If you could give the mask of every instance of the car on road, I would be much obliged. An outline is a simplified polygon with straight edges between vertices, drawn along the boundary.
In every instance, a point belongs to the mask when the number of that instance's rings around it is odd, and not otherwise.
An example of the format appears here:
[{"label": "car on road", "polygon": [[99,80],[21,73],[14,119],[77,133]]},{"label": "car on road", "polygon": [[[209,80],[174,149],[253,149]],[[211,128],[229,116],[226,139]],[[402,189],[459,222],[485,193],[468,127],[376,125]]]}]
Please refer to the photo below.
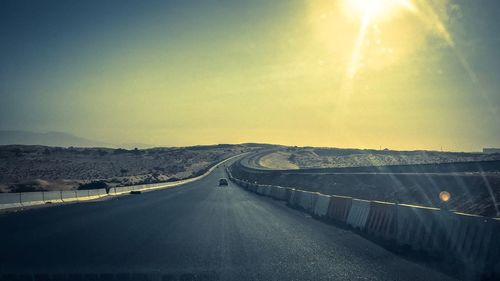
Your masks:
[{"label": "car on road", "polygon": [[227,179],[223,178],[222,177],[219,181],[219,186],[228,186],[228,182]]}]

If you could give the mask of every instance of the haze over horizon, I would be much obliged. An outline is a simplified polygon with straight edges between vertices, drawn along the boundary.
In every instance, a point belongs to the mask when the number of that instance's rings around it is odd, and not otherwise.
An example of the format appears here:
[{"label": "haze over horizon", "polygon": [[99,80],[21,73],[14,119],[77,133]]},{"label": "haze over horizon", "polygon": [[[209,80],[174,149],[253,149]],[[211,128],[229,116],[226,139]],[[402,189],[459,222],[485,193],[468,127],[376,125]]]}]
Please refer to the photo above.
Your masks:
[{"label": "haze over horizon", "polygon": [[0,34],[4,43],[0,45],[0,130],[60,131],[108,143],[143,143],[161,146],[184,146],[202,144],[257,142],[304,146],[407,149],[466,151],[478,151],[485,147],[500,147],[500,57],[500,27],[497,16],[500,12],[500,2],[493,0],[468,1],[376,0],[381,6],[360,7],[357,0],[321,1],[70,1],[5,1],[0,1]]}]

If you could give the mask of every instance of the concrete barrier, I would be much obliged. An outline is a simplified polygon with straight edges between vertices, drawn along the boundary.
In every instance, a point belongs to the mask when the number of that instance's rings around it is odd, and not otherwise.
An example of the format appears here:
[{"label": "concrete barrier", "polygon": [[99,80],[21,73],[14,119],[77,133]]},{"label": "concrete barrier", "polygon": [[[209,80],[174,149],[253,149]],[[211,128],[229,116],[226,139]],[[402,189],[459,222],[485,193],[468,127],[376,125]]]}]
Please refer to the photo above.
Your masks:
[{"label": "concrete barrier", "polygon": [[271,188],[270,194],[269,196],[274,199],[278,199],[277,196],[277,195],[279,191],[279,187],[277,186],[271,186],[270,190]]},{"label": "concrete barrier", "polygon": [[256,184],[251,183],[247,182],[245,182],[244,185],[249,191],[256,193],[258,188],[258,185]]},{"label": "concrete barrier", "polygon": [[112,189],[111,187],[110,194],[111,195],[120,195],[122,190],[121,191],[121,187],[113,187]]},{"label": "concrete barrier", "polygon": [[72,190],[70,191],[61,191],[61,200],[64,202],[68,202],[77,201],[78,198],[77,197],[76,191]]},{"label": "concrete barrier", "polygon": [[288,201],[288,205],[292,207],[299,207],[299,205],[300,199],[302,195],[302,191],[301,190],[293,189],[291,192],[291,193],[290,197]]},{"label": "concrete barrier", "polygon": [[500,225],[498,220],[473,215],[458,213],[449,214],[444,214],[448,219],[453,216],[453,220],[448,220],[454,225],[445,224],[446,228],[445,236],[442,250],[446,253],[451,254],[461,262],[467,273],[474,275],[486,274],[493,273],[500,259],[500,238],[498,238],[500,231]]},{"label": "concrete barrier", "polygon": [[332,195],[330,199],[327,216],[330,219],[340,222],[346,222],[347,217],[352,203],[352,197],[338,196]]},{"label": "concrete barrier", "polygon": [[264,195],[266,187],[263,185],[257,185],[255,192],[260,195]]},{"label": "concrete barrier", "polygon": [[363,231],[365,228],[366,223],[370,209],[370,201],[363,200],[357,199],[352,199],[352,204],[346,221],[348,225],[356,229]]},{"label": "concrete barrier", "polygon": [[[124,187],[117,187],[110,188],[108,193],[106,189],[90,190],[64,191],[25,192],[21,193],[0,193],[0,209],[14,208],[26,206],[39,205],[47,203],[55,203],[90,200],[110,195],[116,195],[128,193],[132,190],[150,190],[183,184],[197,180],[207,175],[218,166],[215,166],[210,169],[204,175],[175,182],[152,184],[148,184]],[[221,163],[235,157],[235,156],[222,161]],[[247,181],[245,185],[250,185]],[[265,190],[270,195],[270,191]],[[231,174],[229,178],[233,178]]]},{"label": "concrete barrier", "polygon": [[288,202],[290,201],[293,194],[293,192],[295,189],[287,187],[285,187],[285,201]]},{"label": "concrete barrier", "polygon": [[43,192],[43,198],[45,203],[60,203],[62,202],[61,191],[45,191],[47,192]]},{"label": "concrete barrier", "polygon": [[317,193],[310,192],[306,191],[302,191],[299,200],[298,204],[300,208],[301,208],[307,212],[312,214],[314,212],[314,208],[316,201],[317,197]]},{"label": "concrete barrier", "polygon": [[316,193],[316,198],[315,203],[314,210],[313,214],[319,217],[324,217],[326,216],[328,212],[328,208],[330,200],[330,196],[318,193]]},{"label": "concrete barrier", "polygon": [[438,253],[440,245],[438,243],[440,227],[439,222],[440,210],[436,208],[433,208],[401,204],[397,206],[397,231],[396,242],[400,245],[410,246],[413,250],[421,250],[433,254]]},{"label": "concrete barrier", "polygon": [[89,196],[89,190],[76,190],[77,198],[78,201],[83,201],[88,200]]},{"label": "concrete barrier", "polygon": [[268,185],[266,185],[265,188],[263,195],[269,197],[271,197],[272,190],[272,186]]},{"label": "concrete barrier", "polygon": [[108,196],[108,194],[106,190],[107,189],[98,189],[98,196],[101,197]]},{"label": "concrete barrier", "polygon": [[271,197],[277,200],[280,200],[284,201],[287,199],[286,196],[287,189],[282,187],[277,186],[273,186],[272,189],[271,193]]},{"label": "concrete barrier", "polygon": [[466,274],[465,279],[472,279],[486,277],[496,281],[500,274],[500,219],[458,213],[432,208],[375,201],[369,201],[340,196],[333,196],[277,186],[253,185],[256,192],[279,200],[283,200],[293,207],[298,207],[319,217],[323,216],[339,222],[343,222],[372,236],[386,240],[393,240],[399,245],[409,246],[414,250],[424,251],[433,255],[441,255],[448,264],[458,265]]},{"label": "concrete barrier", "polygon": [[92,190],[88,190],[89,197],[88,200],[95,199],[99,198],[99,190],[97,189],[90,189]]},{"label": "concrete barrier", "polygon": [[131,185],[133,186],[129,186],[129,191],[141,191],[143,189],[143,185]]},{"label": "concrete barrier", "polygon": [[[500,279],[500,252],[496,252],[491,255],[489,260],[494,261],[492,265],[491,266],[492,270],[487,272],[485,275],[488,277],[497,277],[497,279]],[[495,229],[497,229],[496,233],[500,233],[500,218],[493,218],[491,222],[495,225]],[[497,238],[497,243],[499,242]],[[489,278],[492,279],[494,278]]]},{"label": "concrete barrier", "polygon": [[0,209],[7,209],[11,208],[22,207],[21,202],[21,193],[0,193]]},{"label": "concrete barrier", "polygon": [[117,195],[126,194],[130,192],[132,188],[131,186],[125,186],[121,187],[115,187],[114,190],[114,194],[112,195]]},{"label": "concrete barrier", "polygon": [[257,187],[257,184],[251,183],[247,181],[244,181],[244,185],[247,189],[253,191],[251,192],[255,192]]},{"label": "concrete barrier", "polygon": [[392,203],[383,202],[375,201],[370,201],[370,209],[366,224],[366,232],[376,237],[381,238],[388,240],[395,239],[396,237],[397,222],[396,211],[396,205]]},{"label": "concrete barrier", "polygon": [[287,191],[288,195],[287,196],[287,205],[291,205],[293,201],[295,190],[296,189],[290,189],[288,190]]},{"label": "concrete barrier", "polygon": [[148,189],[148,185],[146,184],[142,184],[144,185],[138,185],[132,186],[132,190],[135,191],[143,191]]},{"label": "concrete barrier", "polygon": [[23,192],[25,193],[21,193],[21,205],[24,206],[28,206],[45,204],[43,197],[43,192]]}]

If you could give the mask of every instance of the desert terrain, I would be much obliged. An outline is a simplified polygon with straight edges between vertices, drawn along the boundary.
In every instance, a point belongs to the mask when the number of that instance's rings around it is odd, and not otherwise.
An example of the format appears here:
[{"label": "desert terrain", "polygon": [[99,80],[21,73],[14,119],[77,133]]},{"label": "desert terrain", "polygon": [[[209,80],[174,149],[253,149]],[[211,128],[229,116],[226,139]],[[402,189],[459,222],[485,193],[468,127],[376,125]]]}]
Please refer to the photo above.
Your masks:
[{"label": "desert terrain", "polygon": [[222,145],[163,148],[139,149],[87,148],[72,147],[66,148],[35,145],[8,145],[0,146],[0,192],[20,192],[101,188],[117,186],[173,181],[200,175],[212,165],[226,158],[242,153],[251,151],[259,147],[252,145]]},{"label": "desert terrain", "polygon": [[[500,154],[428,151],[401,151],[297,147],[284,147],[262,155],[249,163],[267,169],[261,170],[243,169],[235,167],[234,172],[235,176],[259,183],[291,187],[331,195],[351,196],[355,198],[432,207],[443,207],[466,213],[500,218]],[[451,192],[451,200],[445,204],[440,201],[438,196],[441,191]]]},{"label": "desert terrain", "polygon": [[429,164],[480,161],[500,160],[500,153],[493,154],[461,152],[448,152],[419,150],[415,151],[400,151],[384,149],[385,150],[325,148],[301,147],[287,147],[265,155],[259,159],[259,165],[266,168],[275,169],[299,169],[322,168],[358,167],[371,166],[402,165]]}]

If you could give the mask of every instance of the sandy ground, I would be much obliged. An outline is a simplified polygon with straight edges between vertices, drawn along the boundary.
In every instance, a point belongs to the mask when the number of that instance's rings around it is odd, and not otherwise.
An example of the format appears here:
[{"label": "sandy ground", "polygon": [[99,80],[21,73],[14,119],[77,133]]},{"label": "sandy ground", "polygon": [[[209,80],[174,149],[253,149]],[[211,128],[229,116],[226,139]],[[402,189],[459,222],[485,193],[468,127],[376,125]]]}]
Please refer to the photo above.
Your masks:
[{"label": "sandy ground", "polygon": [[259,159],[259,165],[260,165],[267,168],[274,169],[299,169],[298,165],[289,161],[289,157],[293,154],[282,151],[281,151],[273,153],[267,154],[263,156]]}]

